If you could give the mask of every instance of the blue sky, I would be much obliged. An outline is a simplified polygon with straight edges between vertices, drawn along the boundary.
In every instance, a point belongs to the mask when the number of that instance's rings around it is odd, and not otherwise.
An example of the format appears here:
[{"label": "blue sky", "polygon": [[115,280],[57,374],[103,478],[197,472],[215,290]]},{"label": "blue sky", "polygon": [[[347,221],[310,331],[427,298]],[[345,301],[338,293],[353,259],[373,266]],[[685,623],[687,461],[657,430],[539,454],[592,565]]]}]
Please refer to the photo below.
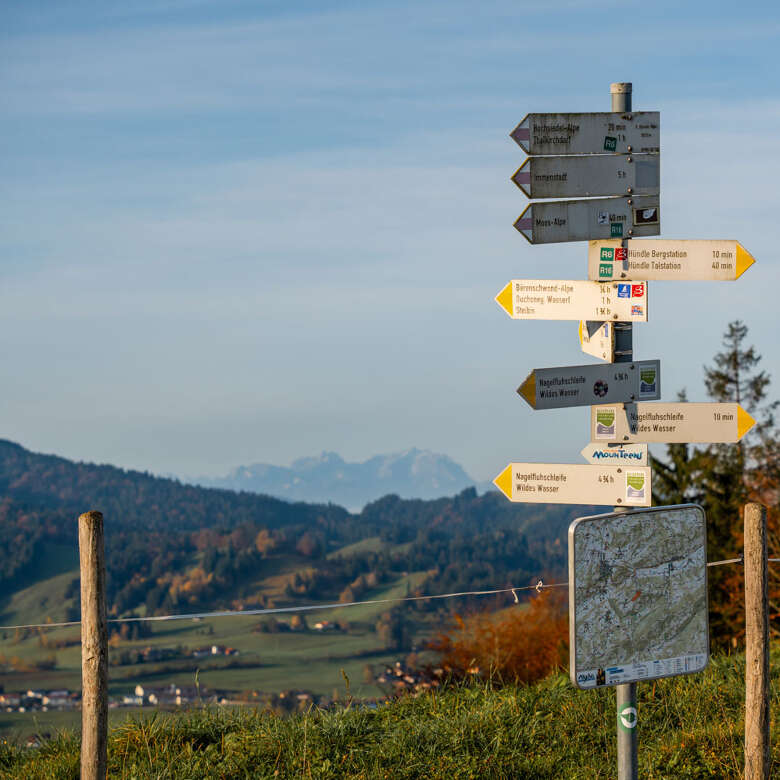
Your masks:
[{"label": "blue sky", "polygon": [[352,460],[415,446],[447,452],[479,479],[492,478],[509,460],[577,461],[588,432],[588,410],[533,412],[513,391],[533,367],[591,362],[579,349],[575,323],[511,322],[491,299],[510,278],[586,278],[585,244],[530,246],[511,226],[528,201],[508,179],[525,157],[507,134],[528,111],[608,111],[610,81],[634,82],[634,109],[661,110],[663,238],[737,238],[758,260],[738,283],[651,283],[648,324],[635,327],[635,355],[661,359],[665,399],[685,385],[691,400],[704,400],[702,366],[715,353],[728,320],[742,318],[780,389],[777,302],[779,271],[776,233],[780,127],[780,9],[771,2],[404,2],[240,2],[203,0],[4,3],[0,28],[0,325],[1,435],[37,450],[158,472],[215,475],[244,462],[282,463],[329,448]]}]

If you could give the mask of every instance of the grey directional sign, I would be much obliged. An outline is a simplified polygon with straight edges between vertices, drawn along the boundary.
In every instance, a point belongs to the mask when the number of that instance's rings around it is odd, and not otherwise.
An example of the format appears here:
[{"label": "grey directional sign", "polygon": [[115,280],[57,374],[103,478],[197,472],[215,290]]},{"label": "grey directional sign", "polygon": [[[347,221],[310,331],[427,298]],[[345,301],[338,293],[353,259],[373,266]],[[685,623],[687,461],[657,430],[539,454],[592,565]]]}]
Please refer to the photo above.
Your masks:
[{"label": "grey directional sign", "polygon": [[660,112],[595,112],[591,113],[528,113],[510,135],[528,155],[568,155],[616,153],[620,154],[633,153],[660,153]]},{"label": "grey directional sign", "polygon": [[709,657],[705,512],[697,505],[676,505],[612,513],[576,519],[569,528],[569,589],[570,677],[575,686],[586,689],[699,672],[706,667]]},{"label": "grey directional sign", "polygon": [[515,184],[530,198],[562,198],[583,196],[646,195],[658,195],[660,191],[660,154],[634,154],[630,155],[608,155],[529,157],[512,177]]},{"label": "grey directional sign", "polygon": [[659,235],[660,230],[659,197],[654,195],[633,197],[596,198],[584,200],[547,201],[531,203],[513,225],[532,244],[536,244]]},{"label": "grey directional sign", "polygon": [[660,399],[660,360],[650,360],[627,363],[593,364],[585,365],[534,369],[516,391],[535,409],[563,408],[596,404],[654,400]]}]

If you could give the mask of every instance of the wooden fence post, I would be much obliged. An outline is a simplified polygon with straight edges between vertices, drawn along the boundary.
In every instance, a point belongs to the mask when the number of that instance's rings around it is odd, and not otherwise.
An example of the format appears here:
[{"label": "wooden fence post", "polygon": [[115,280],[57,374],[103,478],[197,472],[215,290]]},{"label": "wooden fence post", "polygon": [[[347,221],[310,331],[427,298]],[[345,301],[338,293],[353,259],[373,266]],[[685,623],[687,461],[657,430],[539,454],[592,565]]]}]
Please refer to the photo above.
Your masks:
[{"label": "wooden fence post", "polygon": [[766,508],[756,502],[745,505],[744,522],[744,560],[746,627],[746,685],[745,708],[745,780],[767,780],[770,776],[769,650],[767,530]]},{"label": "wooden fence post", "polygon": [[78,520],[81,588],[82,711],[81,768],[81,780],[102,780],[106,778],[107,762],[108,672],[108,646],[106,609],[103,516],[101,512],[91,511],[81,515]]}]

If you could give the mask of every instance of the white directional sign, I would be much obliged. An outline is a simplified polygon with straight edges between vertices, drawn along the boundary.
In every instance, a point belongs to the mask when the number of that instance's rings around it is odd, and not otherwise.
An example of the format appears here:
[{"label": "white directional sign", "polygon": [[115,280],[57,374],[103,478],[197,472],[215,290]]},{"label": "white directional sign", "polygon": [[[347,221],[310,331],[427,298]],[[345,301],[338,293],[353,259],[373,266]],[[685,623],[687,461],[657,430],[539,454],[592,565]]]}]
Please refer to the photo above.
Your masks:
[{"label": "white directional sign", "polygon": [[581,454],[587,463],[598,465],[604,463],[610,464],[648,465],[648,447],[645,443],[611,444],[591,442],[581,450]]},{"label": "white directional sign", "polygon": [[606,284],[589,281],[543,280],[511,280],[494,299],[513,319],[530,320],[603,320],[633,322],[647,322],[647,285],[640,282],[632,283],[611,282]]},{"label": "white directional sign", "polygon": [[755,423],[755,419],[736,403],[641,403],[591,406],[590,440],[597,442],[704,443],[734,443],[740,440]]},{"label": "white directional sign", "polygon": [[[579,328],[579,341],[583,352],[611,363],[614,362],[614,352],[615,338],[613,325],[609,322],[596,322],[580,321]],[[591,332],[591,324],[596,326]]]},{"label": "white directional sign", "polygon": [[660,191],[660,154],[633,154],[629,155],[599,155],[544,157],[529,157],[512,177],[512,181],[530,198],[560,198],[584,196],[637,195],[658,195]]},{"label": "white directional sign", "polygon": [[[535,409],[546,409],[641,400],[655,400],[660,398],[660,362],[655,360],[627,363],[599,364],[534,369],[516,391]],[[600,437],[592,437],[595,442]]]},{"label": "white directional sign", "polygon": [[659,239],[641,240],[629,239],[625,248],[619,240],[590,241],[588,252],[588,275],[591,280],[631,279],[636,278],[658,280],[700,280],[733,281],[741,276],[755,261],[752,255],[744,249],[739,242],[731,240],[663,240]]},{"label": "white directional sign", "polygon": [[611,505],[649,506],[651,502],[651,468],[639,466],[597,466],[577,464],[511,463],[494,479],[494,483],[512,502]]},{"label": "white directional sign", "polygon": [[616,153],[620,154],[660,153],[660,112],[628,112],[624,113],[594,112],[590,113],[528,113],[510,135],[528,155],[578,155]]},{"label": "white directional sign", "polygon": [[709,657],[709,640],[706,561],[706,518],[701,506],[678,505],[579,518],[570,525],[568,534],[569,570],[570,678],[576,686],[586,689],[699,672],[706,667]]},{"label": "white directional sign", "polygon": [[658,235],[660,231],[659,196],[638,196],[634,197],[595,198],[584,200],[546,201],[530,203],[513,225],[532,244],[552,243],[598,239],[608,239]]}]

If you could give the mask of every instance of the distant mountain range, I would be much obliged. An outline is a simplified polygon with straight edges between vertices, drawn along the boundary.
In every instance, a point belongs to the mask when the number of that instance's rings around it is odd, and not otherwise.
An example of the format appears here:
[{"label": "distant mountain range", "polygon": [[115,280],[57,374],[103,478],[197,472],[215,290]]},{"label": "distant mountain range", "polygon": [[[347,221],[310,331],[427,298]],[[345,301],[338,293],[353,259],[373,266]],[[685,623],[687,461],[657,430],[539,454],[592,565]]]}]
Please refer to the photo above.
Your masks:
[{"label": "distant mountain range", "polygon": [[236,468],[223,478],[201,478],[192,481],[201,486],[260,493],[293,501],[339,504],[353,510],[359,510],[366,504],[388,494],[396,494],[403,498],[433,499],[453,495],[469,487],[475,487],[482,491],[493,488],[491,484],[479,484],[458,464],[447,456],[429,451],[413,448],[399,453],[376,455],[363,462],[347,462],[335,452],[324,452],[318,456],[298,459],[288,467],[260,463]]}]

